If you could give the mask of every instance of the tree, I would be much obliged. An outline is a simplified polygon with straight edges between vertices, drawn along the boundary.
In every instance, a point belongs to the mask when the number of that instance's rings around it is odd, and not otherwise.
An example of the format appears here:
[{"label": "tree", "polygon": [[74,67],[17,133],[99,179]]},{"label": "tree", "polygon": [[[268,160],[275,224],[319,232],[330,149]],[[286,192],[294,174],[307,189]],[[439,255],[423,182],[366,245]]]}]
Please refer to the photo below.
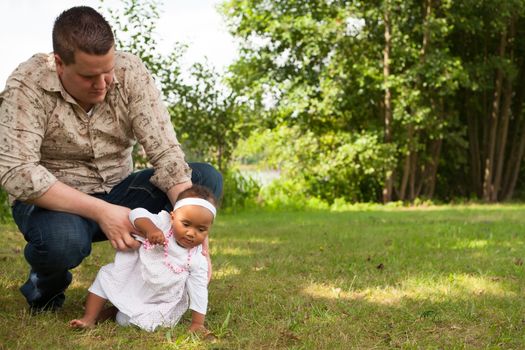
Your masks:
[{"label": "tree", "polygon": [[[461,74],[461,66],[456,58],[447,50],[446,41],[452,27],[449,18],[450,3],[426,1],[422,8],[419,1],[289,1],[285,2],[232,0],[225,5],[224,9],[231,32],[242,41],[242,56],[234,68],[248,96],[259,97],[270,94],[275,102],[269,115],[274,119],[274,126],[283,123],[313,132],[321,140],[335,130],[349,135],[382,133],[387,152],[377,152],[381,157],[375,172],[367,174],[357,181],[375,183],[377,195],[374,200],[390,201],[393,197],[412,200],[421,195],[433,197],[445,126],[454,115],[449,109],[446,98],[452,96],[458,88],[457,76]],[[350,179],[340,178],[341,184],[331,197],[350,197],[343,187]],[[343,167],[360,167],[350,157]],[[392,156],[399,160],[396,164],[391,162]],[[335,157],[337,148],[330,149]],[[323,180],[312,173],[319,183]],[[349,136],[346,140],[358,139]]]},{"label": "tree", "polygon": [[470,182],[465,185],[485,201],[490,202],[511,199],[515,190],[523,156],[525,132],[522,107],[525,87],[523,79],[525,73],[523,68],[525,48],[523,33],[525,2],[520,0],[492,1],[487,0],[482,2],[472,1],[459,2],[454,5],[455,27],[450,46],[461,58],[469,77],[463,85],[458,97],[461,117],[467,128],[468,135]]},{"label": "tree", "polygon": [[[392,143],[393,139],[393,129],[392,125],[393,121],[392,110],[392,97],[389,85],[390,73],[391,38],[390,5],[389,1],[385,1],[383,13],[384,31],[383,69],[384,83],[384,142],[388,144]],[[387,169],[385,183],[383,189],[383,202],[386,203],[392,201],[392,196],[394,176],[393,170]]]},{"label": "tree", "polygon": [[239,140],[247,135],[250,130],[252,115],[250,108],[234,91],[229,89],[221,83],[221,77],[216,71],[205,65],[196,62],[191,69],[191,75],[194,81],[191,89],[186,92],[181,103],[170,105],[170,114],[180,127],[180,138],[191,151],[193,156],[216,164],[220,171],[227,172],[232,154]]},{"label": "tree", "polygon": [[[121,9],[107,9],[117,35],[117,48],[133,53],[141,58],[157,82],[162,92],[180,141],[183,145],[187,155],[201,161],[208,161],[214,164],[222,171],[226,171],[231,159],[232,152],[241,136],[249,130],[249,118],[252,114],[248,111],[247,107],[234,92],[222,84],[220,75],[205,64],[196,62],[190,67],[187,79],[184,78],[181,61],[186,49],[186,45],[175,42],[171,53],[161,54],[157,49],[156,24],[160,16],[160,3],[155,0],[123,0]],[[138,163],[144,165],[145,160],[141,155],[140,149],[137,149],[136,156]]]},{"label": "tree", "polygon": [[155,55],[154,23],[158,16],[156,1],[127,0],[125,13],[130,22],[121,22],[121,29],[130,33],[130,40],[123,45],[143,57],[161,85],[180,138],[191,155],[212,161],[222,169],[226,169],[231,161],[233,147],[257,125],[255,134],[266,135],[267,131],[281,137],[293,137],[282,142],[269,138],[283,147],[291,143],[302,148],[287,147],[284,151],[270,147],[277,154],[267,155],[279,160],[286,178],[304,184],[304,195],[319,197],[330,202],[341,197],[349,200],[412,201],[419,197],[449,199],[458,196],[475,196],[486,201],[509,200],[524,182],[520,181],[522,161],[525,151],[525,118],[522,111],[525,94],[525,0],[423,0],[297,0],[281,1],[259,0],[229,0],[221,8],[230,31],[241,43],[241,56],[223,77],[205,64],[196,64],[190,70],[190,85],[181,78],[179,60],[184,50],[178,45],[169,56]]},{"label": "tree", "polygon": [[[186,48],[184,44],[174,43],[173,49],[167,56],[158,51],[158,42],[155,31],[157,22],[160,17],[159,7],[161,4],[155,0],[122,0],[120,8],[104,8],[104,0],[100,0],[102,11],[107,11],[109,20],[115,32],[116,48],[136,55],[142,60],[152,75],[161,90],[166,103],[174,105],[179,104],[185,94],[189,91],[190,87],[183,81],[181,60]],[[142,146],[137,145],[134,150],[134,157],[135,165],[140,168],[148,166]],[[174,128],[179,129],[176,123]]]}]

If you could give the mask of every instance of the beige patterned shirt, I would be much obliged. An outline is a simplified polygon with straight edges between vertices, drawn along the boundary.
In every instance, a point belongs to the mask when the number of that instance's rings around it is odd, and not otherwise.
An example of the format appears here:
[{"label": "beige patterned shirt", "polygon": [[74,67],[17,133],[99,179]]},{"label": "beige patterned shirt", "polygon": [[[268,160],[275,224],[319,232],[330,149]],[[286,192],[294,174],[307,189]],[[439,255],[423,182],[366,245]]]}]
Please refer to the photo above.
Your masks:
[{"label": "beige patterned shirt", "polygon": [[152,78],[138,57],[126,53],[116,52],[115,77],[103,103],[95,105],[89,116],[63,88],[57,74],[52,54],[38,54],[20,65],[8,79],[5,90],[0,94],[0,184],[10,195],[11,201],[15,198],[22,201],[40,197],[58,180],[85,193],[97,193],[108,192],[133,171],[132,148],[137,141],[143,146],[149,161],[156,171],[150,181],[165,192],[173,186],[191,179],[191,170],[185,161],[168,114]]}]

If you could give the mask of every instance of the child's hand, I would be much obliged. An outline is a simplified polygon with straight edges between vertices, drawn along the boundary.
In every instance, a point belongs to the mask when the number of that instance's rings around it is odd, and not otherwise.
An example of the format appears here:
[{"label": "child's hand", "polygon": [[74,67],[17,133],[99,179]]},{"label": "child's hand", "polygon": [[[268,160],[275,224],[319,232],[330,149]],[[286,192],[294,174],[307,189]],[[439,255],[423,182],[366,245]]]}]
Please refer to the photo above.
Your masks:
[{"label": "child's hand", "polygon": [[164,244],[165,240],[165,237],[162,231],[158,230],[156,231],[152,231],[148,232],[147,237],[148,240],[150,244]]}]

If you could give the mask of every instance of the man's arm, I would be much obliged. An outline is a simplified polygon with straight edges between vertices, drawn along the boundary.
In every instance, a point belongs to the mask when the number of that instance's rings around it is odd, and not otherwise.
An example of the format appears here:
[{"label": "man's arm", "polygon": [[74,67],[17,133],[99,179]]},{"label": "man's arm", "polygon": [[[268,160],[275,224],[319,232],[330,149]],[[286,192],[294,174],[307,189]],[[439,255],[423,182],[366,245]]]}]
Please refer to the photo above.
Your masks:
[{"label": "man's arm", "polygon": [[167,191],[167,195],[172,205],[174,205],[179,194],[183,191],[191,187],[193,182],[189,181],[185,181],[187,182],[180,183],[172,187]]},{"label": "man's arm", "polygon": [[150,163],[155,170],[150,182],[167,194],[173,205],[179,192],[191,185],[191,169],[185,160],[185,156],[177,137],[169,114],[161,94],[152,76],[142,61],[137,56],[121,53],[122,61],[127,63],[133,68],[128,70],[128,75],[125,80],[126,84],[125,90],[129,92],[129,103],[127,107],[133,133],[138,141],[142,146]]},{"label": "man's arm", "polygon": [[50,210],[66,212],[91,219],[98,223],[104,233],[114,248],[120,250],[136,249],[140,246],[140,242],[136,241],[130,234],[134,230],[128,218],[131,209],[109,203],[81,192],[61,182],[55,182],[43,195],[30,201],[36,205]]}]

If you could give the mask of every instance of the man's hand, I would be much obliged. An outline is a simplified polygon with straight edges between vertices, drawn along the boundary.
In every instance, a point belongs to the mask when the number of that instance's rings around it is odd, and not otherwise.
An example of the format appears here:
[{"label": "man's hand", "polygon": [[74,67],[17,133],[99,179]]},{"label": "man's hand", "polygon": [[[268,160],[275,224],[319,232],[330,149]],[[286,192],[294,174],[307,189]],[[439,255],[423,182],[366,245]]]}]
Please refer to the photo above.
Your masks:
[{"label": "man's hand", "polygon": [[106,203],[100,210],[97,217],[97,222],[113,247],[118,250],[122,251],[138,249],[141,244],[130,235],[134,230],[134,229],[129,220],[129,215],[130,209],[125,207]]},{"label": "man's hand", "polygon": [[91,219],[98,223],[100,227],[114,248],[119,250],[138,249],[141,243],[137,241],[130,235],[134,230],[130,222],[128,217],[130,210],[129,208],[111,204],[102,200],[81,192],[57,180],[42,196],[30,201],[34,204],[46,209],[74,214]]}]

